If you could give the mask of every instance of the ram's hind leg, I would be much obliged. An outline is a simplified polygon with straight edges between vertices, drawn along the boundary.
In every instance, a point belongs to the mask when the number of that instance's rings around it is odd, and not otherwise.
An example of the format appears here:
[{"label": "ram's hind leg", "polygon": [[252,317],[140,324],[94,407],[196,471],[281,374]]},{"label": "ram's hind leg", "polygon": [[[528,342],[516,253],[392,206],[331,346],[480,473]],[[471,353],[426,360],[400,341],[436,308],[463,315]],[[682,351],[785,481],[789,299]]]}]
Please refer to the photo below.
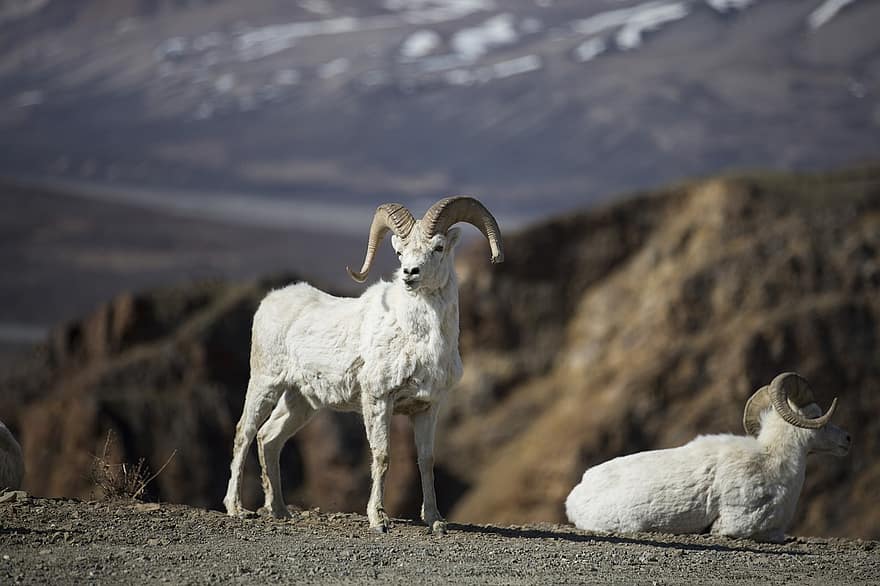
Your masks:
[{"label": "ram's hind leg", "polygon": [[264,510],[276,517],[280,518],[289,516],[283,497],[280,474],[280,454],[286,441],[308,422],[316,411],[295,388],[284,393],[267,420],[260,429],[257,435],[258,452],[262,469],[262,479],[265,497]]},{"label": "ram's hind leg", "polygon": [[231,466],[231,473],[226,495],[223,501],[228,514],[232,516],[240,516],[249,513],[242,507],[240,489],[241,481],[244,465],[248,450],[259,428],[267,418],[278,401],[283,389],[277,385],[275,379],[261,375],[252,375],[249,382],[242,414],[236,428]]}]

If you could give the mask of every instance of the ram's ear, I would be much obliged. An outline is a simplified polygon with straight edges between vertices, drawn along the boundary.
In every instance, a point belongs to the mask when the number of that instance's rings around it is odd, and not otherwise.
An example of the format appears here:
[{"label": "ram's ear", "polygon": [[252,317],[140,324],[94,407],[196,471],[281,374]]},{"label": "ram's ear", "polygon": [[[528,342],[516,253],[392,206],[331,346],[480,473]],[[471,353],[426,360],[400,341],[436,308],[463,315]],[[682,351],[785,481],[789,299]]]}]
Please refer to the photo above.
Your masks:
[{"label": "ram's ear", "polygon": [[395,252],[399,252],[400,248],[401,242],[397,235],[392,234],[391,238],[391,242],[392,246],[395,251]]},{"label": "ram's ear", "polygon": [[461,229],[457,227],[453,227],[446,231],[445,235],[447,240],[447,248],[453,251],[458,244],[460,240],[461,234]]}]

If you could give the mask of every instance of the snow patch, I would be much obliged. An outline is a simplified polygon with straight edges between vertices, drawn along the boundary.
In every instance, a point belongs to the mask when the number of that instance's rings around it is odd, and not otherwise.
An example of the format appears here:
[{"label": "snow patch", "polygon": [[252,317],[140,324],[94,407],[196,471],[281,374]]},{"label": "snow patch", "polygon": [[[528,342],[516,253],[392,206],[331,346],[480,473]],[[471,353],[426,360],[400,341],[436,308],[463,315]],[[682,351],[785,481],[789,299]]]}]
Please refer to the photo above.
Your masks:
[{"label": "snow patch", "polygon": [[496,63],[492,67],[495,79],[499,79],[539,70],[543,64],[539,56],[533,55],[528,55]]},{"label": "snow patch", "polygon": [[855,0],[826,0],[808,16],[807,22],[811,30],[815,30],[823,26],[829,22],[846,6],[855,2]]},{"label": "snow patch", "polygon": [[571,26],[575,32],[589,36],[611,29],[620,28],[619,36],[623,32],[623,43],[627,44],[633,42],[640,43],[642,32],[656,29],[663,23],[682,18],[688,14],[688,8],[686,2],[651,1],[632,7],[602,12],[586,19],[573,21]]},{"label": "snow patch", "polygon": [[[462,18],[476,12],[491,10],[495,5],[492,0],[386,0],[385,6],[396,13],[365,17],[342,17],[311,21],[301,21],[253,28],[245,22],[237,22],[230,33],[233,44],[232,49],[239,61],[246,62],[261,59],[289,49],[301,40],[312,37],[399,28],[411,24],[431,25]],[[184,37],[174,37],[161,42],[153,52],[157,62],[180,59],[190,54],[219,49],[227,44],[227,38],[219,33],[209,33],[190,40]],[[329,14],[333,12],[333,6],[325,0],[301,0],[300,5],[307,9],[320,14]],[[413,51],[425,50],[424,45],[415,47]],[[424,43],[427,38],[423,36],[418,42]],[[493,29],[490,33],[498,34],[498,30]]]},{"label": "snow patch", "polygon": [[474,13],[489,11],[495,8],[495,2],[491,0],[431,0],[425,1],[417,0],[409,1],[405,0],[399,1],[390,1],[385,2],[386,7],[397,6],[397,8],[388,8],[392,10],[402,11],[402,16],[404,21],[411,24],[427,24],[443,22],[460,19]]},{"label": "snow patch", "polygon": [[607,47],[607,43],[604,39],[597,37],[586,40],[574,49],[574,56],[577,61],[582,62],[590,61],[606,51]]},{"label": "snow patch", "polygon": [[316,14],[327,16],[331,15],[334,11],[332,6],[328,0],[300,0],[299,5],[304,9]]},{"label": "snow patch", "polygon": [[400,50],[401,56],[406,59],[418,59],[426,56],[431,53],[441,44],[442,40],[439,34],[431,30],[423,29],[411,34],[403,43]]},{"label": "snow patch", "polygon": [[503,13],[486,20],[483,24],[477,27],[463,29],[454,34],[450,42],[453,51],[459,54],[464,60],[473,61],[480,58],[493,48],[514,43],[518,38],[514,23],[514,17],[508,13]]},{"label": "snow patch", "polygon": [[297,22],[279,25],[273,25],[245,31],[240,34],[236,40],[236,47],[243,62],[265,57],[292,47],[297,40],[308,37],[346,33],[355,31],[363,28],[357,19],[350,17],[339,18],[309,22]]},{"label": "snow patch", "polygon": [[495,8],[495,2],[491,0],[384,0],[383,7],[390,11],[401,12],[411,12],[416,13],[429,11],[434,12],[441,12],[459,17],[481,11],[487,11]]},{"label": "snow patch", "polygon": [[622,26],[627,23],[630,19],[646,8],[651,8],[661,3],[658,2],[650,2],[633,7],[602,12],[586,19],[576,20],[571,23],[573,30],[578,33],[589,36],[614,28]]},{"label": "snow patch", "polygon": [[477,83],[487,83],[496,79],[502,79],[539,70],[543,64],[541,58],[536,55],[527,55],[471,70],[461,68],[448,71],[443,76],[446,82],[452,85],[471,85]]},{"label": "snow patch", "polygon": [[172,59],[180,57],[184,55],[188,46],[188,42],[186,38],[182,37],[172,37],[161,42],[154,51],[154,56],[157,61],[163,61],[168,59]]},{"label": "snow patch", "polygon": [[642,37],[644,33],[658,29],[664,24],[678,20],[688,16],[689,10],[684,2],[675,2],[670,4],[665,4],[643,10],[631,18],[627,22],[618,32],[615,38],[618,47],[623,50],[630,50],[639,47],[642,43]]},{"label": "snow patch", "polygon": [[705,0],[707,4],[719,13],[725,13],[731,10],[742,10],[755,2],[757,0]]}]

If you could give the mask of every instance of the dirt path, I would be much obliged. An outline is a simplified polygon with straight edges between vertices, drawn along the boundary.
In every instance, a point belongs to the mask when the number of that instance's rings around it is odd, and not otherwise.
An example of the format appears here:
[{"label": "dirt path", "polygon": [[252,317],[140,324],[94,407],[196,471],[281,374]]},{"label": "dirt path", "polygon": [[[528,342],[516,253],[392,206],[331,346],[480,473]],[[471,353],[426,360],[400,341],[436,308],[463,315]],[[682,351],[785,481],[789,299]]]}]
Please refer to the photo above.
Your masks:
[{"label": "dirt path", "polygon": [[27,498],[0,504],[0,584],[131,583],[330,583],[375,582],[403,584],[439,583],[520,584],[580,583],[809,584],[849,584],[880,583],[880,542],[831,539],[791,539],[782,546],[696,536],[637,535],[633,536],[595,536],[563,526],[496,527],[452,524],[448,535],[436,538],[411,521],[399,521],[388,535],[371,532],[363,515],[302,512],[287,521],[230,518],[219,512],[176,505],[137,504],[130,502],[86,502],[64,499]]}]

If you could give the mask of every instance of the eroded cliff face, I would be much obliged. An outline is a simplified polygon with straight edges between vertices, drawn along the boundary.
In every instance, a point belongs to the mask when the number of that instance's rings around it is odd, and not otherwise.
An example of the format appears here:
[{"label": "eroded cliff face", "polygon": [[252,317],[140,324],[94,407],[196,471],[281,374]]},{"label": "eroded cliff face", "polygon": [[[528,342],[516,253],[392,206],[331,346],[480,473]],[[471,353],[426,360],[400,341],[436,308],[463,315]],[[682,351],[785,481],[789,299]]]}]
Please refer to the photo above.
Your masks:
[{"label": "eroded cliff face", "polygon": [[[880,255],[880,168],[867,168],[827,175],[724,178],[687,184],[575,216],[559,218],[505,237],[506,263],[490,267],[482,241],[460,254],[462,349],[466,372],[444,413],[438,437],[438,491],[442,509],[454,520],[506,522],[563,521],[562,500],[587,466],[633,451],[679,445],[699,433],[741,432],[741,412],[748,394],[783,370],[798,370],[810,380],[824,407],[836,394],[842,402],[834,421],[854,433],[854,449],[847,458],[813,457],[793,533],[878,537],[880,522],[869,491],[880,479],[880,466],[871,456],[880,446]],[[243,401],[247,372],[251,316],[264,292],[290,278],[245,285],[209,284],[116,299],[86,319],[57,329],[42,359],[23,365],[3,385],[0,413],[20,435],[28,463],[27,489],[38,494],[87,495],[92,489],[86,472],[110,429],[118,438],[114,457],[131,463],[144,456],[155,471],[176,448],[177,454],[153,484],[156,497],[175,502],[218,507],[226,485],[232,436]],[[368,458],[362,425],[356,416],[327,413],[317,418],[289,443],[281,460],[288,503],[334,510],[363,510],[368,496]],[[391,514],[417,515],[420,497],[411,432],[404,418],[395,418],[388,499]],[[250,507],[259,505],[258,472],[254,453],[246,471],[245,500]]]},{"label": "eroded cliff face", "polygon": [[[680,445],[699,433],[741,432],[741,413],[748,395],[781,371],[798,370],[810,380],[825,408],[836,394],[842,404],[835,421],[853,431],[855,450],[845,459],[816,456],[811,462],[798,518],[792,533],[878,536],[880,521],[867,493],[880,468],[871,458],[880,440],[878,386],[880,379],[880,176],[875,169],[817,177],[772,176],[763,178],[710,180],[631,200],[625,204],[542,226],[508,238],[510,263],[495,271],[469,272],[461,297],[481,300],[463,304],[463,339],[467,350],[466,385],[460,390],[442,449],[447,462],[456,454],[475,455],[457,466],[472,487],[454,507],[452,518],[474,521],[513,522],[564,518],[562,502],[586,467],[628,452]],[[500,318],[501,325],[484,325]]]}]

